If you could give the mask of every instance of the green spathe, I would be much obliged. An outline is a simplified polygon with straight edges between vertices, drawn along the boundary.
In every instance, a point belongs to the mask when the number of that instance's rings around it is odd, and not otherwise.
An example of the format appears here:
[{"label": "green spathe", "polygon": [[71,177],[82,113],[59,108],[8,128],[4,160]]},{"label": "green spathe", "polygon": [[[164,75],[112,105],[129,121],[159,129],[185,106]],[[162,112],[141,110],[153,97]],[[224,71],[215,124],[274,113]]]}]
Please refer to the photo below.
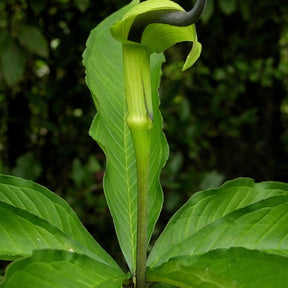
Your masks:
[{"label": "green spathe", "polygon": [[[151,24],[146,27],[142,35],[140,44],[146,48],[149,52],[151,54],[155,52],[159,53],[164,51],[177,43],[186,41],[194,43],[182,70],[186,70],[192,66],[200,56],[202,48],[201,44],[198,41],[195,26],[194,24],[186,27],[176,27],[171,25],[155,23],[156,24]],[[129,10],[123,18],[113,26],[111,30],[113,37],[123,43],[131,43],[135,44],[135,42],[128,40],[129,31],[136,17],[145,13],[152,11],[162,10],[185,11],[177,4],[168,0],[149,0],[140,3]]]},{"label": "green spathe", "polygon": [[141,123],[148,126],[146,128],[151,128],[153,117],[152,95],[151,86],[150,63],[150,56],[146,49],[142,46],[137,44],[123,44],[122,50],[123,52],[123,58],[125,89],[125,93],[127,102],[128,110],[128,114],[127,123],[133,125],[133,123]]}]

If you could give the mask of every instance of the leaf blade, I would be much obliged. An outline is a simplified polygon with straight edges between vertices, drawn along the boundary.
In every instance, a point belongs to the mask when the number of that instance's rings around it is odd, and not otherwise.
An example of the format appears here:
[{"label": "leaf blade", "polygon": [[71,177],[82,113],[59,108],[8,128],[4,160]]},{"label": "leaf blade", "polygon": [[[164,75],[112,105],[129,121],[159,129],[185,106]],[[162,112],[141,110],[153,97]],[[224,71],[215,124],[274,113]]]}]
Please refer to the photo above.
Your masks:
[{"label": "leaf blade", "polygon": [[164,262],[173,257],[184,255],[197,255],[220,248],[241,247],[266,251],[276,254],[284,255],[288,255],[288,229],[287,225],[288,213],[288,196],[274,196],[251,205],[235,211],[216,221],[206,226],[180,243],[170,248],[170,250],[160,256],[156,265]]},{"label": "leaf blade", "polygon": [[[49,225],[54,229],[59,230],[62,234],[85,247],[92,253],[104,262],[109,264],[115,267],[116,263],[112,259],[100,246],[84,227],[75,213],[69,205],[61,198],[44,187],[35,183],[34,182],[17,177],[2,175],[0,175],[0,201],[2,202],[2,206],[11,211],[15,208],[15,212],[23,211],[28,218],[34,216],[33,221],[37,218],[47,223],[46,226]],[[10,220],[7,217],[5,221],[3,217],[2,217],[3,222]],[[5,247],[5,241],[2,246]],[[11,205],[11,208],[6,208]],[[0,239],[2,234],[0,232]],[[5,223],[2,224],[6,227]]]},{"label": "leaf blade", "polygon": [[[275,287],[280,288],[285,286],[288,280],[288,276],[287,272],[288,266],[288,258],[283,256],[267,254],[267,253],[255,250],[250,250],[243,248],[233,248],[229,249],[219,249],[197,256],[186,256],[173,258],[160,266],[153,268],[148,268],[147,275],[147,279],[151,281],[157,280],[161,277],[163,282],[166,283],[171,279],[173,281],[186,280],[186,285],[176,287],[191,287],[196,288],[203,284],[204,280],[210,284],[210,287],[228,287],[255,288],[261,287],[266,288]],[[190,273],[194,273],[199,276],[202,275],[201,281],[197,282],[197,277],[194,282],[192,278],[188,279]],[[179,277],[179,271],[181,268],[183,277]]]},{"label": "leaf blade", "polygon": [[48,43],[46,39],[39,28],[35,26],[27,25],[22,25],[19,29],[19,33],[18,38],[20,43],[29,51],[35,54],[44,58],[47,58],[49,54],[49,48]]},{"label": "leaf blade", "polygon": [[16,41],[12,40],[13,39],[8,39],[7,43],[4,46],[1,50],[2,50],[1,57],[1,66],[5,80],[10,87],[11,87],[19,82],[23,76],[25,71],[26,57],[23,51]]},{"label": "leaf blade", "polygon": [[227,182],[217,189],[210,189],[194,194],[183,207],[179,209],[171,219],[154,246],[148,259],[148,264],[151,265],[157,262],[156,258],[170,250],[171,246],[177,245],[190,237],[206,226],[224,217],[228,214],[239,209],[275,195],[288,195],[288,185],[283,183],[271,182],[267,182],[255,183],[251,178],[239,178],[228,182]]},{"label": "leaf blade", "polygon": [[56,287],[76,287],[82,288],[95,287],[103,287],[102,284],[108,281],[113,283],[108,287],[117,288],[121,287],[121,284],[128,276],[116,269],[116,270],[110,266],[92,259],[85,255],[58,250],[39,250],[34,252],[32,256],[17,261],[8,266],[6,274],[4,279],[0,286],[2,288],[16,287],[20,285],[20,287],[43,287],[47,288]]},{"label": "leaf blade", "polygon": [[20,257],[26,256],[30,256],[34,250],[41,249],[52,249],[52,248],[69,251],[75,251],[82,254],[85,254],[96,260],[104,263],[108,262],[113,268],[121,270],[115,263],[106,261],[107,257],[103,259],[102,255],[99,256],[95,253],[80,244],[57,228],[46,221],[26,211],[0,201],[0,228],[1,232],[0,237],[0,255],[2,260],[14,260]]}]

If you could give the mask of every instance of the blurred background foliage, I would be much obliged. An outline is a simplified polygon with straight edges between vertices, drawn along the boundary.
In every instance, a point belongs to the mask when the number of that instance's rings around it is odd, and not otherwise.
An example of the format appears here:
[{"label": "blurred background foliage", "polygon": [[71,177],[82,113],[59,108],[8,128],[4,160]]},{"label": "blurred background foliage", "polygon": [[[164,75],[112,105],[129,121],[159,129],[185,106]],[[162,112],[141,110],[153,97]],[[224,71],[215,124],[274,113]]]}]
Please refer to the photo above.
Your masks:
[{"label": "blurred background foliage", "polygon": [[[197,190],[218,186],[226,180],[241,176],[254,177],[257,181],[268,180],[288,181],[288,6],[279,0],[263,0],[256,3],[252,0],[208,0],[207,8],[201,20],[197,24],[198,37],[203,46],[202,55],[193,68],[183,73],[181,68],[190,47],[183,43],[169,49],[166,54],[167,61],[163,68],[163,77],[160,89],[161,107],[164,120],[164,130],[170,146],[170,157],[161,177],[165,196],[164,211],[155,233],[159,232],[170,215]],[[114,234],[111,218],[102,192],[102,182],[105,165],[105,158],[101,150],[88,135],[88,129],[95,113],[95,109],[85,82],[81,56],[90,30],[111,13],[129,2],[128,0],[53,0],[49,1],[27,0],[0,0],[0,173],[11,174],[37,181],[66,199],[76,211],[88,229],[105,248],[121,261],[121,257]],[[195,0],[180,0],[176,1],[186,9],[190,9]]]}]

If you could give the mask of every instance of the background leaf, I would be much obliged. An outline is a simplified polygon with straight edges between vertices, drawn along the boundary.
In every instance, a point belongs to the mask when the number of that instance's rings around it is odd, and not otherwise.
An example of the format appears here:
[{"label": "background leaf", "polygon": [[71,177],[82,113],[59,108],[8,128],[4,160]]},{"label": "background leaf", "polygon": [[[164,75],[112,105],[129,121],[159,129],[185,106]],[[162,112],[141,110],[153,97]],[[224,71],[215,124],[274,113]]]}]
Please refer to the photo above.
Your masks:
[{"label": "background leaf", "polygon": [[[106,197],[114,222],[120,245],[130,269],[135,271],[136,245],[136,211],[137,207],[136,166],[132,138],[126,122],[127,110],[124,92],[121,43],[112,38],[110,31],[111,26],[131,7],[138,1],[133,2],[108,18],[93,30],[89,37],[84,55],[84,64],[86,68],[86,81],[90,89],[98,111],[90,130],[90,134],[100,145],[107,157],[107,167],[104,180],[104,188]],[[160,171],[166,161],[168,150],[166,141],[161,130],[162,124],[161,116],[158,108],[159,102],[157,91],[160,75],[160,67],[164,59],[162,54],[154,54],[151,60],[154,120],[152,135],[152,148],[150,160],[149,206],[148,211],[149,216],[148,229],[148,237],[151,237],[152,231],[161,209],[163,199],[159,178]]]},{"label": "background leaf", "polygon": [[32,0],[28,0],[28,2],[30,5],[33,11],[37,16],[45,9],[46,3],[43,1]]},{"label": "background leaf", "polygon": [[88,9],[90,4],[90,0],[74,0],[76,6],[80,11],[84,13]]},{"label": "background leaf", "polygon": [[[128,276],[118,270],[113,269],[112,267],[96,261],[84,255],[64,251],[50,250],[40,250],[34,252],[32,256],[24,259],[19,260],[13,263],[8,267],[6,275],[3,282],[0,286],[1,288],[28,287],[39,287],[48,288],[55,287],[59,288],[64,287],[90,288],[103,287],[120,288],[122,283]],[[106,284],[109,280],[109,285],[106,286]]]},{"label": "background leaf", "polygon": [[[87,231],[69,205],[61,198],[47,189],[30,181],[10,176],[0,175],[0,207],[1,215],[0,219],[1,223],[0,228],[0,249],[2,259],[9,259],[24,255],[30,255],[33,249],[48,248],[70,249],[81,251],[85,251],[97,260],[113,266],[117,266],[111,258],[99,245]],[[13,253],[13,257],[8,255]],[[37,237],[41,240],[36,241]]]},{"label": "background leaf", "polygon": [[208,23],[210,19],[213,15],[215,7],[215,0],[210,0],[206,2],[208,3],[207,4],[205,9],[200,19],[204,24]]},{"label": "background leaf", "polygon": [[[251,288],[280,288],[285,287],[288,280],[288,258],[283,256],[267,254],[263,252],[244,249],[242,248],[232,248],[230,249],[223,249],[215,250],[199,256],[188,256],[174,258],[163,264],[159,267],[153,268],[149,268],[147,272],[147,277],[148,281],[156,281],[174,284],[178,287],[189,287],[193,288],[202,287],[216,288],[217,287],[228,288],[232,287]],[[181,277],[178,276],[181,272]]]},{"label": "background leaf", "polygon": [[237,4],[236,0],[218,0],[219,5],[221,10],[224,14],[229,15],[231,14],[236,10]]},{"label": "background leaf", "polygon": [[[164,231],[160,236],[152,250],[148,260],[149,265],[154,265],[163,255],[172,251],[171,247],[174,247],[186,241],[187,245],[192,249],[192,242],[188,243],[198,233],[204,237],[203,230],[209,226],[210,232],[220,228],[220,221],[223,225],[222,228],[232,227],[236,227],[236,223],[232,222],[238,217],[243,217],[247,212],[247,215],[254,209],[259,209],[259,214],[261,209],[257,205],[252,209],[248,207],[247,210],[241,210],[241,215],[236,211],[242,208],[277,195],[283,195],[288,196],[288,185],[283,183],[271,182],[264,182],[255,184],[253,180],[248,178],[240,178],[227,182],[218,189],[211,189],[194,194],[186,204],[172,217]],[[234,232],[229,235],[227,230],[225,235],[230,238],[231,245],[237,237]],[[255,224],[248,216],[248,219],[240,220],[243,225],[248,224],[250,220]],[[276,209],[270,217],[277,217],[280,210]],[[212,244],[217,240],[210,235],[208,241]],[[265,224],[257,233],[263,232],[266,228],[271,229]],[[228,216],[224,217],[235,210],[235,214],[231,214],[234,220]],[[253,245],[253,244],[246,239],[247,245]],[[282,223],[282,228],[285,229],[284,223]],[[286,212],[284,207],[284,213],[283,218]],[[261,205],[266,205],[264,201]],[[223,218],[222,223],[219,219]],[[260,217],[257,221],[261,221]],[[284,196],[283,201],[286,201]]]},{"label": "background leaf", "polygon": [[36,159],[34,154],[31,152],[29,152],[25,154],[20,156],[16,161],[16,165],[11,172],[12,172],[13,175],[21,177],[35,181],[40,175],[42,171],[42,166],[39,164],[38,159]]},{"label": "background leaf", "polygon": [[48,43],[46,39],[42,33],[40,29],[34,26],[26,25],[21,25],[19,29],[19,33],[18,38],[20,43],[29,51],[39,56],[46,58],[48,57],[49,51]]},{"label": "background leaf", "polygon": [[25,68],[26,58],[24,53],[22,49],[18,44],[18,43],[11,39],[8,39],[5,45],[2,47],[1,60],[2,71],[5,79],[8,85],[8,86],[12,86],[16,84],[22,77],[24,73]]}]

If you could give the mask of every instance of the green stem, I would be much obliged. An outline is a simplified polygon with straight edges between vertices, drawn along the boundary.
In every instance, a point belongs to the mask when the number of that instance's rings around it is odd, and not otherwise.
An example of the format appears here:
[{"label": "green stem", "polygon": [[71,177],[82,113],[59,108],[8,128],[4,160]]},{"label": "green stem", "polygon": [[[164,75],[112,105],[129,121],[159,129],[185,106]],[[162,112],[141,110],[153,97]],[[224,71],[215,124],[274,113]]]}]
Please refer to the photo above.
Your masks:
[{"label": "green stem", "polygon": [[[138,160],[137,165],[137,194],[138,192],[137,201],[137,243],[136,266],[136,288],[142,288],[146,287],[146,261],[147,239],[147,219],[148,189],[148,170],[144,167],[149,165],[149,163],[142,162]],[[136,160],[143,157],[136,156]],[[149,152],[147,146],[147,155]]]},{"label": "green stem", "polygon": [[146,270],[147,236],[147,217],[149,174],[149,163],[151,139],[151,131],[153,123],[153,114],[151,93],[150,56],[146,49],[139,45],[127,44],[123,44],[123,53],[124,73],[125,89],[128,111],[127,123],[132,135],[136,161],[137,171],[137,238],[136,261],[136,288],[146,288]]}]

